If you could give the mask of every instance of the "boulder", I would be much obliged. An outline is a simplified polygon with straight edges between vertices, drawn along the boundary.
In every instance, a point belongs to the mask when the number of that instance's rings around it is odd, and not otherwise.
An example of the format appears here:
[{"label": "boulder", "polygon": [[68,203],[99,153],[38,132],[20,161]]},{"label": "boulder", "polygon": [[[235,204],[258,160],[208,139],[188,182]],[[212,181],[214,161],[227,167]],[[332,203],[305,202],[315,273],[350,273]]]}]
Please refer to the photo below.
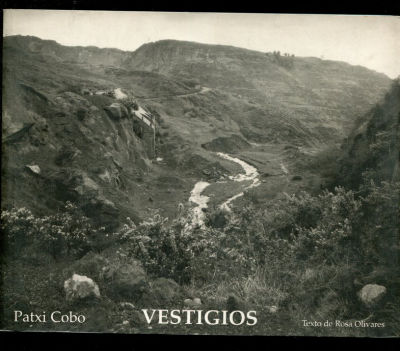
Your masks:
[{"label": "boulder", "polygon": [[188,298],[184,300],[184,305],[186,306],[190,306],[192,303],[192,299]]},{"label": "boulder", "polygon": [[386,293],[386,289],[384,286],[375,284],[367,284],[358,292],[358,296],[361,301],[368,307],[372,307],[379,303],[385,295]]},{"label": "boulder", "polygon": [[129,115],[127,108],[122,104],[120,103],[114,103],[109,106],[104,108],[105,110],[112,119],[118,120],[123,118],[127,118]]},{"label": "boulder", "polygon": [[131,310],[134,311],[135,309],[135,305],[131,304],[133,303],[127,302],[122,302],[118,305],[123,309],[127,310]]},{"label": "boulder", "polygon": [[148,288],[147,277],[145,272],[139,262],[133,259],[128,259],[130,260],[110,262],[109,266],[104,267],[102,275],[105,282],[107,282],[110,295],[117,300],[134,300],[140,298],[147,289]]},{"label": "boulder", "polygon": [[32,173],[39,174],[41,173],[41,170],[39,166],[37,165],[26,165],[26,168],[30,170]]},{"label": "boulder", "polygon": [[200,306],[202,303],[200,298],[194,298],[193,301],[194,304],[198,306]]},{"label": "boulder", "polygon": [[89,277],[76,274],[73,274],[72,277],[64,282],[64,288],[66,295],[66,301],[72,301],[79,300],[91,298],[100,298],[100,293],[98,285]]}]

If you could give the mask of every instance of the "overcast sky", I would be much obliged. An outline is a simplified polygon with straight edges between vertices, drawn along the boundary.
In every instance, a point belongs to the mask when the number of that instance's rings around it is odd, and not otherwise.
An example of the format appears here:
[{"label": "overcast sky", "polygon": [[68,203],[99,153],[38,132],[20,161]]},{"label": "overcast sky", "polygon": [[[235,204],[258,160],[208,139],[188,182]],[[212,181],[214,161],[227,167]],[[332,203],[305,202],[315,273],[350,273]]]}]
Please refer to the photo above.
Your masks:
[{"label": "overcast sky", "polygon": [[277,50],[301,56],[312,56],[326,59],[346,61],[352,64],[361,65],[386,74],[393,79],[400,75],[400,17],[384,16],[299,15],[249,14],[193,13],[86,11],[10,10],[5,10],[3,35],[31,35],[46,39],[52,39],[64,45],[94,46],[134,50],[144,43],[165,39],[189,40],[203,43],[231,45],[265,52]]}]

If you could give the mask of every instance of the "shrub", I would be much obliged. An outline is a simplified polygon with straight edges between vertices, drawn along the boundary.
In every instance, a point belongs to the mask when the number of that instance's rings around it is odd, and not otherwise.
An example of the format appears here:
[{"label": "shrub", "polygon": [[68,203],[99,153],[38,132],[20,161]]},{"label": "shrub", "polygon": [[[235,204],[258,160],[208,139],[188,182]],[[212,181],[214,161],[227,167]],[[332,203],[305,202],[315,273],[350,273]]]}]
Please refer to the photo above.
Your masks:
[{"label": "shrub", "polygon": [[148,220],[137,226],[128,218],[129,223],[124,225],[122,229],[117,233],[117,237],[121,243],[125,243],[128,247],[129,254],[140,259],[143,265],[150,274],[164,277],[171,278],[180,283],[188,283],[196,279],[205,280],[207,275],[214,270],[216,265],[222,258],[227,253],[222,243],[224,234],[217,230],[212,228],[204,228],[192,226],[192,219],[190,215],[182,216],[169,223],[167,218],[164,218],[157,213]]},{"label": "shrub", "polygon": [[205,222],[208,227],[216,228],[219,229],[223,228],[227,225],[228,221],[228,217],[229,215],[226,210],[218,208],[212,211],[207,213]]},{"label": "shrub", "polygon": [[99,228],[95,230],[90,223],[88,218],[82,215],[74,204],[67,202],[63,210],[53,215],[40,217],[33,215],[31,211],[25,208],[2,211],[1,218],[2,229],[6,235],[6,241],[9,251],[16,253],[23,248],[29,245],[49,253],[55,258],[68,256],[77,258],[82,256],[89,251],[95,238],[100,232],[104,232],[104,228]]}]

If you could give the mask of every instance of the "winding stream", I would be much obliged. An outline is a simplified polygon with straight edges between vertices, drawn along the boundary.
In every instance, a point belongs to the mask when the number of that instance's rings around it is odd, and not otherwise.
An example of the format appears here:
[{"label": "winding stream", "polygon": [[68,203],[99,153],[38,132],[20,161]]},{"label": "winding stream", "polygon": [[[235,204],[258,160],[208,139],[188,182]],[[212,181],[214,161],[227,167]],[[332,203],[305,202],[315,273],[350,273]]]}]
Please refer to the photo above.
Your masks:
[{"label": "winding stream", "polygon": [[[243,191],[231,197],[225,201],[220,205],[220,208],[230,211],[230,206],[231,202],[240,197],[244,195],[244,191],[257,186],[261,184],[258,178],[259,174],[256,168],[241,160],[237,158],[233,157],[221,152],[218,152],[217,155],[225,159],[238,164],[241,166],[245,173],[241,173],[235,176],[230,176],[229,179],[235,182],[251,181],[250,185],[246,186]],[[203,209],[208,207],[209,196],[203,195],[202,196],[202,192],[211,184],[204,181],[200,181],[195,184],[190,196],[189,201],[195,203],[197,206],[193,208],[193,225],[197,224],[203,227],[204,223],[204,219],[205,215]]]},{"label": "winding stream", "polygon": [[191,192],[191,197],[190,195],[189,201],[195,203],[197,206],[192,210],[193,212],[193,224],[197,224],[201,226],[204,224],[204,214],[203,209],[207,208],[208,206],[207,204],[209,200],[209,197],[201,194],[210,184],[210,183],[204,181],[200,181],[195,184],[195,185],[192,191]]}]

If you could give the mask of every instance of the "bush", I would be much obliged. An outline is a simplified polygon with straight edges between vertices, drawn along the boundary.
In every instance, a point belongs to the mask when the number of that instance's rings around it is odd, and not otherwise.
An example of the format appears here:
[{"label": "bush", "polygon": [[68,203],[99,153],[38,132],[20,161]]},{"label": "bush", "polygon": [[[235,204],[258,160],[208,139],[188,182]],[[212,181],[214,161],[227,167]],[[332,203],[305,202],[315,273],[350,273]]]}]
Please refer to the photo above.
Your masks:
[{"label": "bush", "polygon": [[32,246],[51,254],[54,258],[58,258],[68,256],[75,258],[82,257],[85,253],[89,251],[95,238],[100,232],[104,232],[104,228],[99,228],[95,230],[91,225],[88,218],[82,215],[74,204],[67,202],[62,212],[59,212],[53,215],[41,217],[34,216],[31,211],[25,208],[6,210],[1,212],[1,225],[3,230],[6,235],[6,243],[10,253],[17,253],[26,246]]},{"label": "bush", "polygon": [[214,270],[217,263],[225,255],[226,251],[222,243],[224,236],[222,232],[212,228],[192,227],[192,219],[190,215],[182,216],[168,224],[168,219],[156,214],[148,220],[137,226],[129,219],[120,231],[116,233],[120,243],[127,244],[129,255],[140,259],[147,272],[156,276],[171,278],[180,283],[188,283],[194,280],[205,280],[207,275]]},{"label": "bush", "polygon": [[187,253],[181,249],[181,240],[177,243],[174,230],[166,225],[166,219],[156,213],[151,219],[136,226],[128,217],[128,223],[124,225],[120,231],[116,233],[118,238],[121,243],[126,243],[128,247],[128,251],[129,255],[139,258],[148,272],[160,276],[173,278],[178,277],[184,280],[186,278],[185,273],[189,267],[187,260]]},{"label": "bush", "polygon": [[225,227],[227,225],[229,218],[228,220],[229,215],[226,210],[218,208],[212,211],[207,213],[205,221],[206,225],[209,227],[220,229]]}]

